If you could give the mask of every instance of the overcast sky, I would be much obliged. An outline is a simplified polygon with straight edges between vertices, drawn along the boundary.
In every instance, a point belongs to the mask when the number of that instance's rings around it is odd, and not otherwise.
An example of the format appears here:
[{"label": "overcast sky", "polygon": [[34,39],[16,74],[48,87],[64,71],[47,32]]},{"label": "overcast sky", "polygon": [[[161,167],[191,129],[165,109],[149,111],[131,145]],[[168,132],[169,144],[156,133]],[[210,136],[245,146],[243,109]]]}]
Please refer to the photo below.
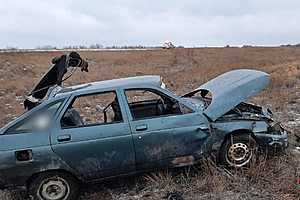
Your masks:
[{"label": "overcast sky", "polygon": [[193,46],[214,46],[251,44],[262,45],[271,45],[300,43],[300,0],[106,0],[0,0],[0,48],[9,46],[25,48],[32,48],[37,46],[50,45],[61,47],[68,45],[87,45],[98,43],[106,46],[117,45],[159,45],[166,40],[172,40],[176,45]]}]

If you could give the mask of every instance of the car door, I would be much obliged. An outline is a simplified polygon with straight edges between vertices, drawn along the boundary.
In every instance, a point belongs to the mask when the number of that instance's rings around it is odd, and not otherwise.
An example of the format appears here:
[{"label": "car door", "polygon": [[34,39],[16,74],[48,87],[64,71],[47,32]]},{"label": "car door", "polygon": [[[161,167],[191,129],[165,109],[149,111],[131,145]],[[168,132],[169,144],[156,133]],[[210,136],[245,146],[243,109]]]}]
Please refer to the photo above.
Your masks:
[{"label": "car door", "polygon": [[[208,123],[206,118],[200,113],[196,112],[178,100],[165,94],[158,89],[152,88],[137,88],[135,89],[124,90],[124,96],[128,102],[126,107],[130,120],[130,126],[132,131],[136,155],[137,170],[141,170],[149,168],[162,167],[168,165],[177,166],[181,166],[193,164],[196,154],[200,152],[200,147],[208,136]],[[162,110],[165,105],[160,105],[162,102],[167,103],[167,101],[172,102],[173,106],[173,111],[163,112]],[[146,93],[149,93],[148,97]]]},{"label": "car door", "polygon": [[119,95],[117,91],[107,91],[98,93],[79,95],[72,97],[67,106],[62,113],[57,123],[56,131],[51,134],[51,140],[53,151],[60,156],[63,160],[86,180],[96,179],[128,173],[135,169],[135,158],[132,137],[128,121],[123,108],[119,102]]}]

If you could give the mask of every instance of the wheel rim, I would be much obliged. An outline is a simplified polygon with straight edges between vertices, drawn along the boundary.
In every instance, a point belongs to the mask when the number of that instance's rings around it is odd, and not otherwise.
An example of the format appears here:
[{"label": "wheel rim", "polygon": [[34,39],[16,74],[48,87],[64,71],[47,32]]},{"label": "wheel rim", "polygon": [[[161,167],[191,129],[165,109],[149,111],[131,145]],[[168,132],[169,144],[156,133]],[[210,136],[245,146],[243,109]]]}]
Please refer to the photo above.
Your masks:
[{"label": "wheel rim", "polygon": [[40,186],[38,191],[38,195],[41,199],[46,200],[64,200],[68,197],[70,192],[70,188],[69,185],[65,179],[58,177],[53,177],[43,181]]},{"label": "wheel rim", "polygon": [[226,157],[226,160],[231,166],[240,167],[247,165],[251,160],[253,155],[253,149],[250,149],[248,145],[243,143],[233,143],[228,149]]}]

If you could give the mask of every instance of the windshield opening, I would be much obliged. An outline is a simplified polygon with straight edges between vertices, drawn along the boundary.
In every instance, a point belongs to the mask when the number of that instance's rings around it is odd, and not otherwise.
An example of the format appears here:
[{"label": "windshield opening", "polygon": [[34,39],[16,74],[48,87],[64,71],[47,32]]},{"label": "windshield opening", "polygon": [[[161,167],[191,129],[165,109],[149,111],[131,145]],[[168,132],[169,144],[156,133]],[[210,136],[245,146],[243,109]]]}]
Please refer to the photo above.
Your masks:
[{"label": "windshield opening", "polygon": [[199,90],[195,91],[184,96],[183,97],[192,99],[193,101],[194,99],[194,103],[202,104],[203,109],[205,109],[211,104],[212,100],[212,95],[210,91],[206,90]]}]

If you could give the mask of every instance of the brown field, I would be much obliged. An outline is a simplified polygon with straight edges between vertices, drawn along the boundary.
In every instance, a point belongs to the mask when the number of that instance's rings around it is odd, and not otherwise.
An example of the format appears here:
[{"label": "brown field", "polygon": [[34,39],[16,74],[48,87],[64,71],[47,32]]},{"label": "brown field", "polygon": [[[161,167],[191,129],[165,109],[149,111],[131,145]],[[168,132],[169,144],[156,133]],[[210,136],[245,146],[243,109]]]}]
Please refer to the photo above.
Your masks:
[{"label": "brown field", "polygon": [[[280,48],[212,48],[130,51],[85,51],[80,53],[90,62],[90,73],[77,72],[72,78],[67,81],[66,85],[124,77],[149,74],[157,74],[162,76],[167,86],[179,94],[189,91],[215,76],[232,69],[246,68],[262,70],[270,74],[271,78],[270,85],[261,93],[250,100],[253,102],[266,105],[272,108],[277,118],[281,120],[292,132],[290,137],[291,149],[295,146],[294,134],[299,133],[300,123],[300,48],[284,47]],[[261,162],[259,171],[253,169],[246,172],[231,173],[228,179],[228,174],[211,164],[195,174],[184,171],[176,175],[164,172],[152,174],[145,177],[138,177],[128,181],[121,180],[116,186],[110,187],[103,185],[95,186],[97,191],[87,191],[83,199],[160,199],[169,192],[180,191],[185,199],[300,199],[300,189],[297,189],[295,176],[300,176],[299,170],[300,166],[294,154],[287,153],[285,156]],[[52,57],[62,54],[62,52],[12,52],[8,53],[0,53],[0,127],[24,111],[21,102],[25,94],[31,90],[34,85],[49,67]],[[11,196],[5,192],[3,196]],[[10,199],[10,197],[1,197],[3,198]]]}]

